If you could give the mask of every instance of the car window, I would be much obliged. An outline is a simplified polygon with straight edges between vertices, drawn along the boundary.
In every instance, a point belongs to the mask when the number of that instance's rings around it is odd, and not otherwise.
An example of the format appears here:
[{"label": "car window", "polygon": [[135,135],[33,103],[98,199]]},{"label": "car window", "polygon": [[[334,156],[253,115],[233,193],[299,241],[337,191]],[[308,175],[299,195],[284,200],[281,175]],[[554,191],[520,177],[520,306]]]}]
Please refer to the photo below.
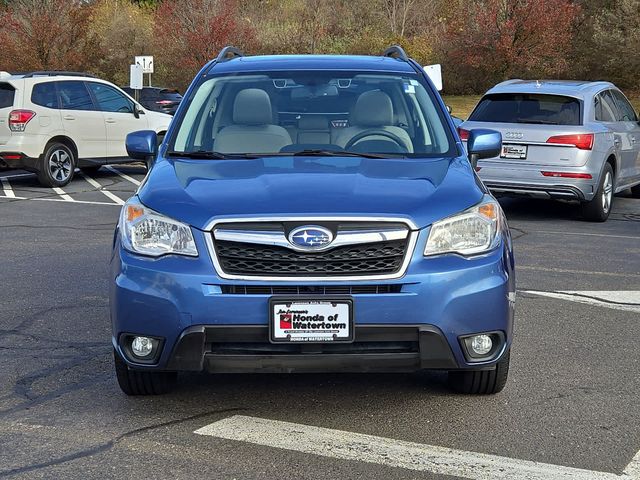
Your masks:
[{"label": "car window", "polygon": [[612,90],[612,93],[616,101],[618,108],[619,114],[618,121],[637,121],[637,116],[635,111],[624,95],[620,91]]},{"label": "car window", "polygon": [[13,106],[14,101],[15,91],[14,87],[7,83],[0,83],[0,108],[5,108]]},{"label": "car window", "polygon": [[83,81],[62,81],[57,82],[60,99],[60,108],[67,110],[95,110],[95,107],[87,89]]},{"label": "car window", "polygon": [[582,125],[580,101],[574,98],[558,95],[515,93],[491,94],[484,96],[469,117],[469,121],[507,123],[544,124],[569,125]]},{"label": "car window", "polygon": [[133,113],[133,103],[123,93],[108,85],[95,82],[86,82],[94,95],[98,104],[100,110],[105,112],[124,113]]},{"label": "car window", "polygon": [[249,153],[262,154],[293,153],[307,149],[336,151],[345,150],[362,153],[396,154],[409,157],[422,157],[452,155],[457,152],[447,120],[432,91],[418,74],[356,71],[330,71],[278,71],[214,76],[206,79],[189,94],[187,111],[178,120],[175,137],[170,140],[170,148],[176,151],[192,152],[202,150],[226,153]]},{"label": "car window", "polygon": [[597,94],[596,111],[595,119],[598,121],[609,122],[613,122],[617,120],[617,108],[612,96],[609,90]]},{"label": "car window", "polygon": [[49,108],[53,108],[55,109],[59,108],[59,102],[55,82],[47,82],[43,83],[34,84],[32,91],[31,100],[34,104]]}]

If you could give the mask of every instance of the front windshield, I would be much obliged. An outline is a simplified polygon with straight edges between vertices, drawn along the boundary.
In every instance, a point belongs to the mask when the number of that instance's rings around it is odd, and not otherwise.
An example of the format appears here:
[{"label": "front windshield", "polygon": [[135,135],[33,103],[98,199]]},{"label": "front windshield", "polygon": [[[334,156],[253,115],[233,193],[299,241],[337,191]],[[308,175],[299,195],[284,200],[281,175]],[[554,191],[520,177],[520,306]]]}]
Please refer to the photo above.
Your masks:
[{"label": "front windshield", "polygon": [[170,151],[177,153],[217,152],[223,154],[267,155],[324,152],[348,152],[356,154],[379,154],[387,156],[425,157],[454,155],[455,147],[441,111],[432,95],[417,74],[365,72],[322,71],[276,71],[210,77],[189,95],[187,112],[177,121],[181,122],[169,146]]}]

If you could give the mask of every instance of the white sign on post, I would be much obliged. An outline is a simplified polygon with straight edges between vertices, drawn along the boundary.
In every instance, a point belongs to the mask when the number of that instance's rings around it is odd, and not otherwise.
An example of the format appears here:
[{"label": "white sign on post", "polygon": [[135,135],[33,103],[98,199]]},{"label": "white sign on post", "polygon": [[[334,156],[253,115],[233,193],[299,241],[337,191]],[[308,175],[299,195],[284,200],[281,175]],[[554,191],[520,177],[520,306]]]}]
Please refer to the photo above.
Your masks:
[{"label": "white sign on post", "polygon": [[427,65],[423,67],[427,75],[430,79],[438,91],[442,91],[443,87],[441,64],[435,64],[433,65]]},{"label": "white sign on post", "polygon": [[154,73],[154,63],[153,56],[135,56],[135,64],[140,65],[143,73],[148,74]]},{"label": "white sign on post", "polygon": [[143,70],[141,66],[137,64],[133,65],[130,65],[130,88],[134,90],[141,90],[143,87]]}]

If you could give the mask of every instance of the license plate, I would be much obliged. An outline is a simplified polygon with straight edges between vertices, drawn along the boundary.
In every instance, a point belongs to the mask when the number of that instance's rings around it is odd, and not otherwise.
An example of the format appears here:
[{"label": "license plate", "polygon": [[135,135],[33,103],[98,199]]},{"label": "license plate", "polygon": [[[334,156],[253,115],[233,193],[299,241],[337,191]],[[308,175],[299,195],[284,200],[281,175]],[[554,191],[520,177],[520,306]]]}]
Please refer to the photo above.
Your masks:
[{"label": "license plate", "polygon": [[507,144],[502,146],[502,149],[500,157],[502,158],[515,159],[526,159],[527,155],[527,145],[521,145]]},{"label": "license plate", "polygon": [[310,343],[345,342],[352,342],[354,333],[353,324],[353,302],[351,298],[333,299],[315,299],[307,298],[301,299],[271,298],[269,303],[270,313],[270,342],[275,343],[287,343],[291,342]]}]

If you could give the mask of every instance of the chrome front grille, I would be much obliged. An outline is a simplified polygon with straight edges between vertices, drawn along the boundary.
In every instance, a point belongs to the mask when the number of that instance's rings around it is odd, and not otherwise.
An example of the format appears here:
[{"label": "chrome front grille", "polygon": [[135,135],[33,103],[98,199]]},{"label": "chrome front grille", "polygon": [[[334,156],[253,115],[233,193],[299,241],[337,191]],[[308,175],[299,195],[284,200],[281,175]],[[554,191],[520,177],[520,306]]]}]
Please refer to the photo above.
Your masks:
[{"label": "chrome front grille", "polygon": [[[415,244],[415,234],[406,223],[395,221],[320,221],[316,219],[302,220],[225,222],[215,225],[212,230],[209,244],[216,269],[223,278],[244,279],[361,279],[397,278],[403,274],[408,262],[409,253]],[[306,225],[319,226],[331,231],[334,237],[329,246],[313,249],[305,249],[289,242],[289,233]]]}]

